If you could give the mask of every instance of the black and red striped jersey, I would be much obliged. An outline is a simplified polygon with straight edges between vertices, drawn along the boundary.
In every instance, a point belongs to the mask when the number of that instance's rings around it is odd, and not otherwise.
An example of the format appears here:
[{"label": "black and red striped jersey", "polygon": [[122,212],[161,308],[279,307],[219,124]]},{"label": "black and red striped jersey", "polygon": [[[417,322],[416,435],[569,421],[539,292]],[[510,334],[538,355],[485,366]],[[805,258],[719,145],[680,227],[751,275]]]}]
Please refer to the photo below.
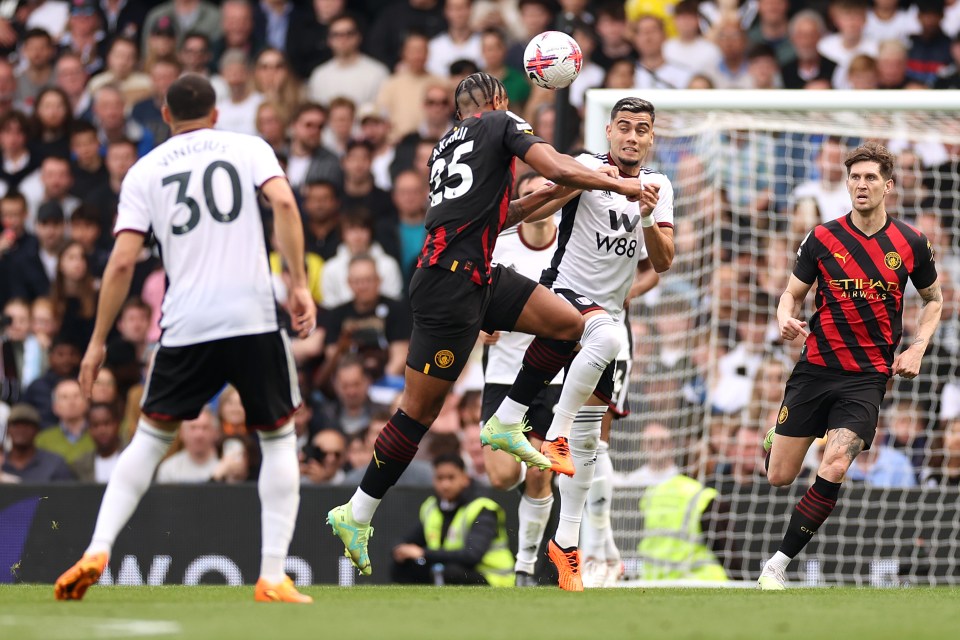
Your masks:
[{"label": "black and red striped jersey", "polygon": [[809,333],[800,359],[812,364],[850,371],[875,372],[891,375],[894,356],[902,334],[903,296],[908,277],[918,290],[931,286],[937,278],[932,247],[926,237],[918,229],[889,216],[884,227],[869,237],[855,227],[849,214],[817,226],[805,238],[799,249],[793,274],[806,284],[816,283],[816,310],[809,323]]},{"label": "black and red striped jersey", "polygon": [[513,189],[515,157],[523,158],[532,145],[543,141],[522,118],[508,111],[485,111],[463,119],[437,143],[430,158],[430,204],[425,221],[427,234],[417,267],[437,266],[467,273],[476,284],[489,284],[492,255],[496,240],[505,220]]}]

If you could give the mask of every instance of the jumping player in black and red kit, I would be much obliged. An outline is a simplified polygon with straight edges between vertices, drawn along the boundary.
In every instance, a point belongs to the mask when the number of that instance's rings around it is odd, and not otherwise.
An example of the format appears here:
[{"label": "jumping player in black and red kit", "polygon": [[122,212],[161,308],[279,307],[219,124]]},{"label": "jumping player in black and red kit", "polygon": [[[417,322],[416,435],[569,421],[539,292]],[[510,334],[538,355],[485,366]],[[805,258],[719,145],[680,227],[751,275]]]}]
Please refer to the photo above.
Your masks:
[{"label": "jumping player in black and red kit", "polygon": [[[787,383],[777,422],[763,444],[768,453],[768,481],[776,487],[792,484],[813,439],[828,435],[816,480],[796,506],[779,550],[764,566],[757,587],[763,590],[785,589],[785,569],[833,511],[845,473],[858,454],[871,445],[889,376],[917,377],[924,352],[940,321],[942,298],[931,245],[919,230],[886,214],[883,196],[893,187],[894,156],[879,144],[869,143],[855,149],[845,160],[848,188],[854,208],[845,216],[813,228],[799,248],[797,262],[776,312],[782,339],[790,341],[801,335],[806,338],[801,357]],[[903,297],[908,278],[918,290],[922,303],[917,333],[909,347],[895,356],[902,335]],[[816,281],[816,311],[808,324],[796,318],[802,302]]]},{"label": "jumping player in black and red kit", "polygon": [[[427,238],[409,289],[414,321],[405,374],[405,386],[399,407],[377,438],[372,460],[352,500],[328,512],[328,522],[346,546],[346,554],[364,575],[371,573],[367,544],[372,516],[386,491],[394,485],[416,453],[420,441],[438,415],[445,398],[458,377],[481,331],[518,331],[538,335],[532,354],[523,365],[543,371],[542,380],[550,380],[567,364],[584,327],[581,316],[571,304],[535,282],[512,271],[490,265],[498,233],[537,212],[545,204],[567,192],[565,187],[613,191],[638,200],[643,189],[638,181],[620,180],[604,171],[593,171],[544,142],[523,119],[507,110],[508,102],[505,86],[494,77],[480,71],[465,78],[455,91],[459,123],[438,142],[430,159],[430,206],[426,218]],[[492,444],[535,466],[548,469],[550,461],[528,443],[518,424],[515,429],[497,435]],[[539,173],[556,184],[512,202],[515,158],[520,158]]]}]

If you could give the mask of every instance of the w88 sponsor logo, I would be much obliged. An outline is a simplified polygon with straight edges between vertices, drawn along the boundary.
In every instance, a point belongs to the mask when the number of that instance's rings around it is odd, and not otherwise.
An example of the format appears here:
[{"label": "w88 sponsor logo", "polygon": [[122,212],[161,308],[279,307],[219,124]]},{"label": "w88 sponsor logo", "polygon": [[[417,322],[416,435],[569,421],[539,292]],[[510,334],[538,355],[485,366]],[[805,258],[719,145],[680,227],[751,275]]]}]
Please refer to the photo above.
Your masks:
[{"label": "w88 sponsor logo", "polygon": [[636,238],[614,237],[603,235],[596,231],[596,238],[598,251],[603,251],[608,255],[611,251],[618,256],[625,256],[631,258],[635,257],[638,242]]}]

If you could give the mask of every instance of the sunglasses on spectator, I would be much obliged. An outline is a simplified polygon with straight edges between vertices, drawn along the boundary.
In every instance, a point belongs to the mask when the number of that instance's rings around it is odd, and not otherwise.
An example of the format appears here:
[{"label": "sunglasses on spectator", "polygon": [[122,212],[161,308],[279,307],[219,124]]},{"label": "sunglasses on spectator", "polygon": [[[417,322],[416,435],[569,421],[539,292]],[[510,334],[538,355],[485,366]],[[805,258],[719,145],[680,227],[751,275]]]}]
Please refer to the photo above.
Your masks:
[{"label": "sunglasses on spectator", "polygon": [[314,447],[312,457],[319,462],[324,462],[329,455],[336,459],[342,458],[344,454],[344,450],[334,450],[330,451],[322,449],[318,447]]},{"label": "sunglasses on spectator", "polygon": [[434,99],[426,98],[425,101],[425,105],[430,106],[449,106],[449,101],[446,99]]}]

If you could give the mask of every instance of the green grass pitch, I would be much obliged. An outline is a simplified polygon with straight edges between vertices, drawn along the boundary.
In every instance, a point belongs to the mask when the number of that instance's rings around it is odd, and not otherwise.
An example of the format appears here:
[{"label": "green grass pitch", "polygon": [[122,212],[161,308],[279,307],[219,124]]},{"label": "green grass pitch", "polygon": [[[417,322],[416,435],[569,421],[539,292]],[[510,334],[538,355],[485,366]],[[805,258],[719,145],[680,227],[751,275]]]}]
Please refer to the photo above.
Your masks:
[{"label": "green grass pitch", "polygon": [[508,589],[409,587],[313,587],[302,589],[315,598],[313,606],[253,603],[251,587],[93,587],[83,602],[54,602],[50,585],[0,586],[0,638],[15,640],[81,640],[97,638],[174,638],[244,640],[309,639],[463,640],[534,639],[604,640],[622,638],[649,640],[786,639],[820,640],[949,639],[960,638],[960,590],[919,588],[896,590],[852,589],[799,589],[772,594],[740,589],[611,589],[572,594],[553,588]]}]

